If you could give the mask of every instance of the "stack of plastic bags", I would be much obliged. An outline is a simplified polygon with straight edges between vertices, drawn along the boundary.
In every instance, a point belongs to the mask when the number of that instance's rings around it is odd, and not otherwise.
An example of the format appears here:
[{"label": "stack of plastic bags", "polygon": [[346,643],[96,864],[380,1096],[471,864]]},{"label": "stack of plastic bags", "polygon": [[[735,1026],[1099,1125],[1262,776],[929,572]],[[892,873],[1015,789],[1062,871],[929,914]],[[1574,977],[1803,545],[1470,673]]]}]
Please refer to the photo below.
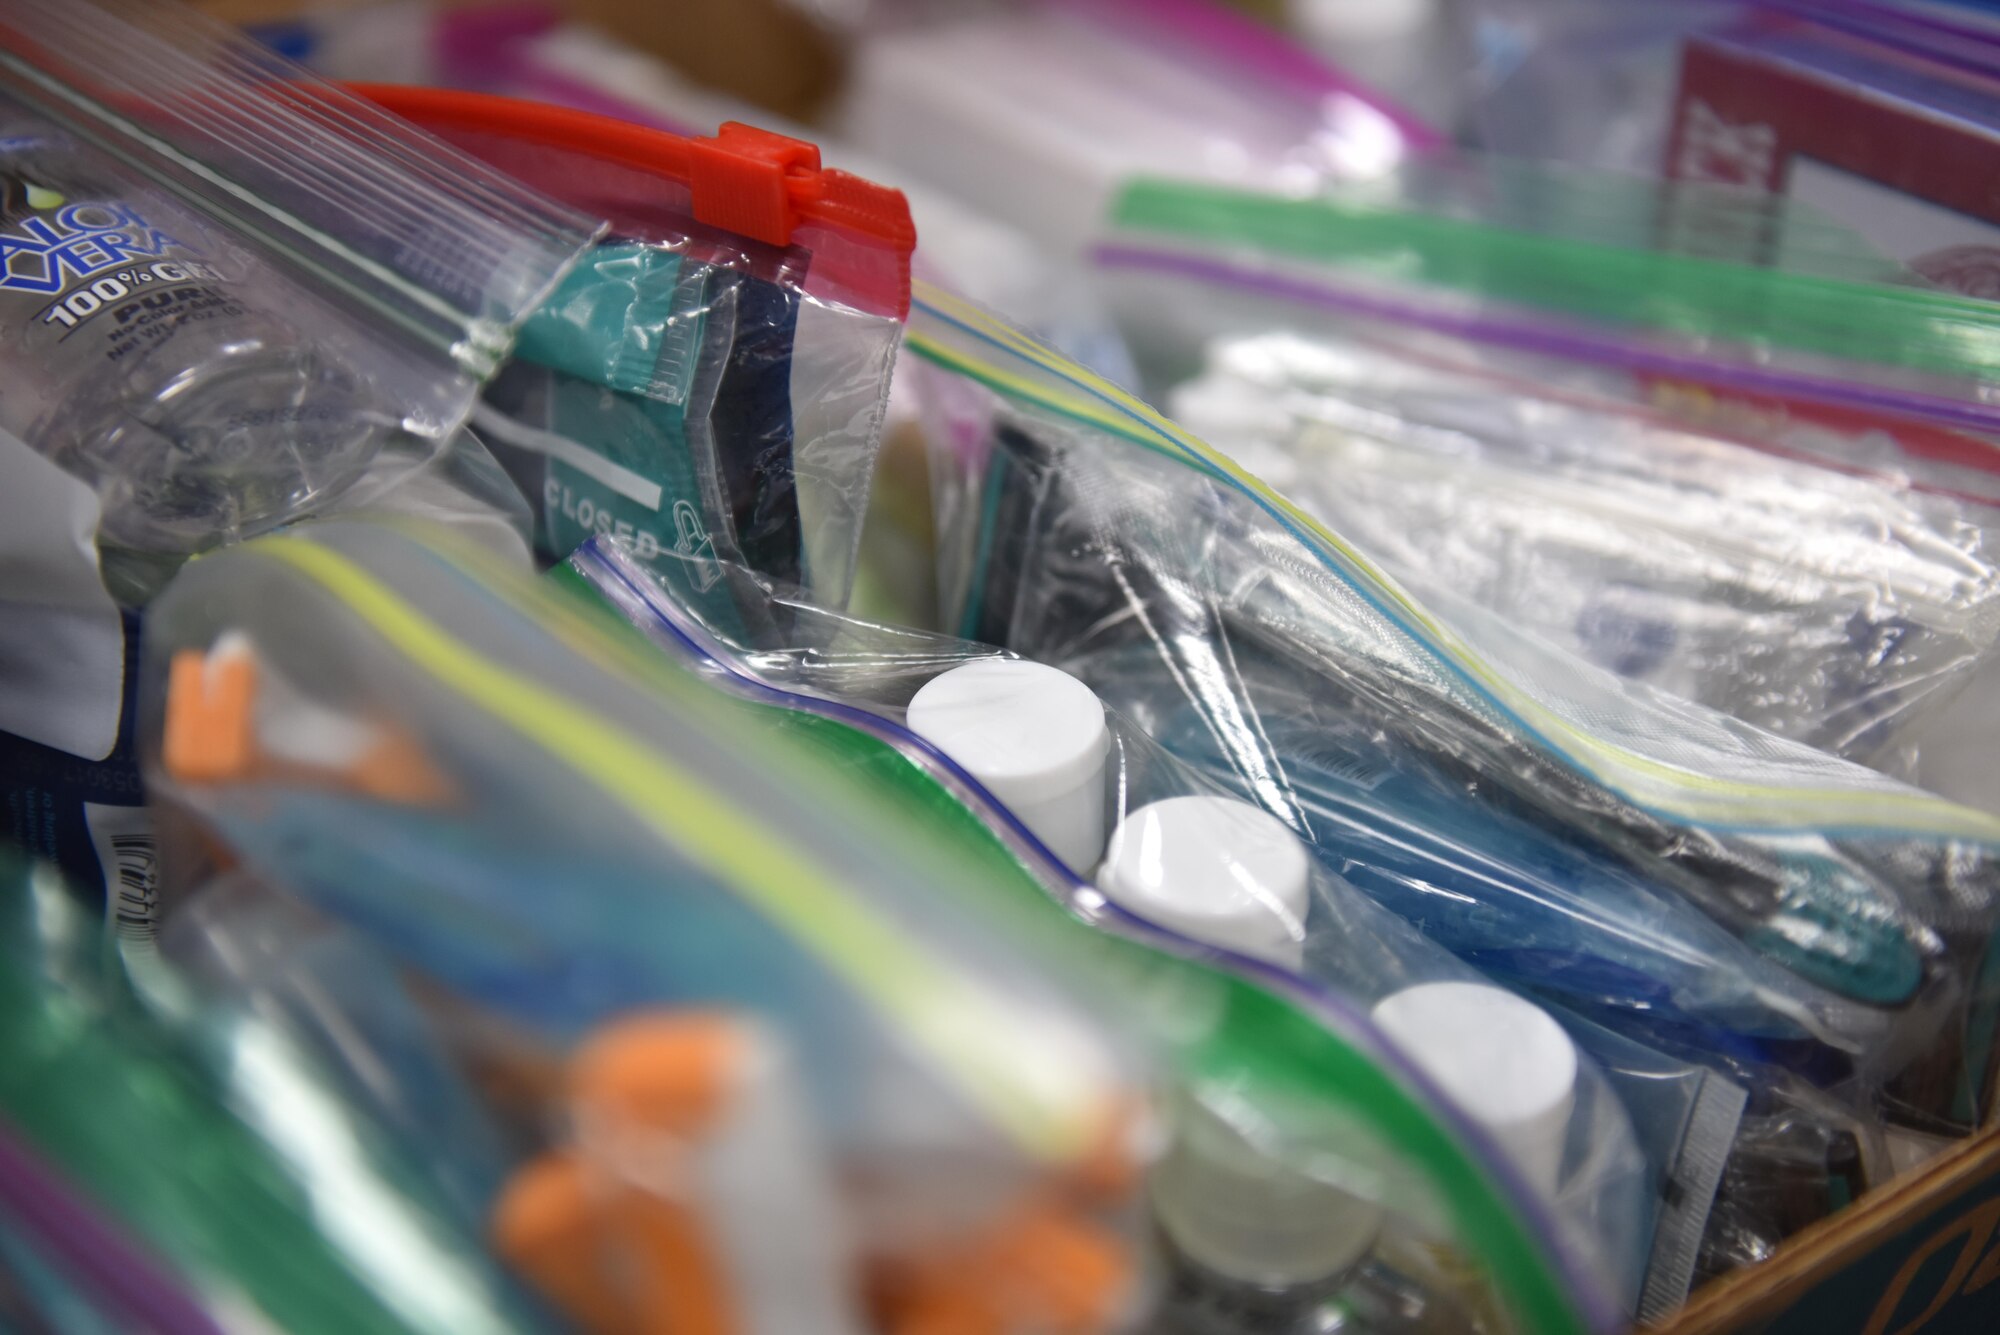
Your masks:
[{"label": "stack of plastic bags", "polygon": [[[1665,80],[1765,40],[1808,41],[1782,7],[1481,2],[1448,10],[1516,58],[1457,79],[1455,134],[1570,164],[1483,157],[1251,20],[1200,5],[863,6],[832,125],[873,156],[880,182],[829,167],[812,141],[733,120],[640,54],[533,5],[400,14],[436,86],[328,83],[251,38],[167,4],[0,4],[1,289],[16,306],[0,388],[0,1004],[0,1315],[23,1330],[590,1331],[605,1335],[993,1335],[1611,1332],[1655,1322],[1992,1118],[2000,1079],[2000,793],[1979,782],[2000,611],[1988,394],[2000,320],[1805,200],[1592,171],[1661,129]],[[1930,61],[1948,54],[1911,15],[1858,4],[1834,28]],[[1607,30],[1632,76],[1552,89],[1537,72]],[[368,7],[292,43],[342,75],[353,68]],[[1616,99],[1600,143],[1557,145],[1532,116]],[[1012,324],[912,269],[1014,307]]]}]

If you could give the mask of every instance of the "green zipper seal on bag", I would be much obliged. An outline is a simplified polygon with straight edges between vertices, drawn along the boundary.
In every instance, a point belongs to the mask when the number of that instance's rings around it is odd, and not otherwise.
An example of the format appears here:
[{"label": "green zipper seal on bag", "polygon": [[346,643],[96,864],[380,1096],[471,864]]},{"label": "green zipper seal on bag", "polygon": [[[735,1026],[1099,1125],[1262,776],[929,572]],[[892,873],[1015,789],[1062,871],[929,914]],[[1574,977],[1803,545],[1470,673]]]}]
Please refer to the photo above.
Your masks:
[{"label": "green zipper seal on bag", "polygon": [[1120,229],[1182,239],[1222,250],[1245,246],[1272,256],[1337,268],[1346,275],[1400,288],[1429,287],[1454,295],[1595,320],[1625,328],[1754,349],[1779,348],[1866,365],[1886,365],[1964,380],[1982,381],[2000,367],[2000,318],[1991,304],[1952,293],[1851,281],[1662,251],[1644,250],[1521,230],[1337,196],[1287,198],[1204,185],[1141,179],[1128,185],[1113,205],[1112,222]]}]

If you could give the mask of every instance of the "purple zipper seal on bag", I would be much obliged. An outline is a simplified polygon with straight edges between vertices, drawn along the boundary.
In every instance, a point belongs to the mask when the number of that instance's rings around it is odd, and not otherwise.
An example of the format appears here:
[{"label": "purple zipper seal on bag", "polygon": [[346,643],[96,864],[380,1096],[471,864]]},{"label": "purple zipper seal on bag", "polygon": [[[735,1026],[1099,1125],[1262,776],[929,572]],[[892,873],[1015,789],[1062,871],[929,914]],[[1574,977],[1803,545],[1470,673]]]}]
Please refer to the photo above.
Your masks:
[{"label": "purple zipper seal on bag", "polygon": [[0,1208],[30,1227],[30,1239],[85,1289],[90,1298],[115,1308],[132,1330],[157,1332],[161,1335],[227,1335],[199,1304],[119,1231],[76,1195],[67,1183],[26,1148],[10,1127],[0,1123]]}]

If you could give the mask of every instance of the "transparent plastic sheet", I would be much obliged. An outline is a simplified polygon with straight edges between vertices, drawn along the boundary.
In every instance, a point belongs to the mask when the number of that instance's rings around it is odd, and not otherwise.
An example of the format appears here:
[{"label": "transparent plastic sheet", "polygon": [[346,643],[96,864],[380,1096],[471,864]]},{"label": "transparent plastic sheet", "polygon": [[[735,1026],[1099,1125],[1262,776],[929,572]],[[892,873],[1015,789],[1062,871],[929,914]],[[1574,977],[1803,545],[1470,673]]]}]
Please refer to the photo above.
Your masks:
[{"label": "transparent plastic sheet", "polygon": [[1979,72],[2000,65],[2000,27],[1984,16],[1933,7],[1922,9],[1863,0],[1472,0],[1467,20],[1474,48],[1465,130],[1483,146],[1500,152],[1656,175],[1665,169],[1681,53],[1689,40],[1706,35],[1816,29]]},{"label": "transparent plastic sheet", "polygon": [[274,527],[324,504],[394,459],[414,467],[456,432],[525,317],[593,236],[594,223],[477,164],[178,4],[27,2],[0,19],[0,163],[6,236],[5,426],[96,490],[102,506],[99,544],[142,562],[169,560]]},{"label": "transparent plastic sheet", "polygon": [[[600,30],[549,10],[531,19],[519,13],[458,9],[438,14],[427,44],[438,53],[431,81],[511,97],[530,97],[685,136],[713,134],[720,125],[737,120],[820,145],[825,162],[873,180],[893,183],[907,199],[918,239],[911,270],[971,296],[1019,323],[1119,384],[1136,383],[1128,356],[1092,286],[1034,242],[1027,232],[967,203],[945,189],[818,130],[777,118],[767,110],[693,81],[675,67]],[[883,443],[858,554],[852,603],[893,622],[919,619],[933,604],[929,493],[911,393],[893,383],[884,415]],[[314,28],[331,27],[312,62],[333,77],[367,76],[365,62],[347,63],[379,19],[365,13],[316,17]]]},{"label": "transparent plastic sheet", "polygon": [[[257,646],[253,784],[195,775],[170,744],[158,790],[259,875],[355,928],[478,1008],[562,1051],[626,1003],[732,1002],[766,1018],[799,1057],[807,1106],[843,1182],[836,1209],[868,1269],[916,1277],[1029,1189],[1077,1180],[1076,1154],[1101,1140],[1106,1115],[1145,1096],[1134,1048],[1107,1051],[1105,1025],[1174,1051],[1177,1077],[1161,1111],[1179,1146],[1159,1172],[1199,1198],[1277,1202],[1259,1228],[1315,1255],[1380,1222],[1398,1274],[1422,1271],[1446,1328],[1568,1330],[1613,1326],[1591,1279],[1549,1271],[1546,1226],[1462,1147],[1460,1123],[1433,1111],[1378,1059],[1365,1019],[1300,1003],[1078,926],[1043,896],[1007,887],[1020,868],[966,816],[956,832],[907,819],[910,794],[843,745],[730,703],[557,591],[515,581],[467,548],[372,525],[322,525],[195,566],[160,608],[160,655],[189,652],[168,716],[180,717],[203,678]],[[1094,1025],[1066,1005],[1057,966],[1106,1018]],[[1004,1277],[1014,1291],[1042,1294],[1045,1275],[1023,1260]],[[1035,970],[1009,948],[1026,938],[1046,963]]]},{"label": "transparent plastic sheet", "polygon": [[[657,1315],[673,1293],[619,1279],[618,1249],[684,1204],[717,1234],[737,1284],[728,1299],[761,1329],[855,1328],[861,1273],[900,1275],[897,1303],[963,1296],[935,1293],[963,1249],[968,1283],[977,1285],[980,1255],[1046,1301],[1056,1257],[1073,1246],[1087,1261],[1082,1328],[1108,1326],[1138,1281],[1128,1241],[1087,1163],[1101,1149],[1115,1177],[1130,1169],[1122,1123],[1148,1092],[1130,1049],[1117,1044],[1012,937],[977,929],[925,893],[925,871],[950,877],[949,854],[913,843],[865,847],[841,832],[839,809],[810,808],[760,772],[788,762],[619,672],[579,614],[539,608],[536,586],[490,569],[490,585],[459,572],[395,529],[320,527],[192,570],[156,612],[161,655],[192,652],[175,668],[159,787],[260,876],[346,923],[569,1073],[538,1114],[544,1135],[492,1208],[511,1255],[564,1310],[580,1316],[595,1302]],[[767,1041],[782,1052],[765,1126],[751,1099],[726,1134],[805,1155],[787,1181],[743,1179],[738,1161],[718,1200],[680,1201],[659,1176],[671,1126],[627,1124],[589,1100],[641,1098],[592,1084],[618,1054],[683,1038],[647,1029],[708,1012],[744,1024],[749,1061]],[[202,674],[250,663],[252,773],[205,771],[196,746],[180,741],[204,709]],[[545,1231],[548,1197],[601,1178],[615,1184],[601,1245],[566,1261]],[[758,1304],[823,1300],[824,1309],[784,1316]],[[578,628],[585,644],[566,648],[556,632]],[[761,1193],[799,1195],[783,1209]]]},{"label": "transparent plastic sheet", "polygon": [[101,926],[50,873],[10,861],[0,871],[9,931],[0,960],[8,1060],[0,1096],[0,1210],[25,1224],[46,1258],[112,1316],[116,1327],[209,1333],[249,1322],[291,1331],[517,1331],[543,1328],[538,1313],[486,1257],[479,1235],[465,1230],[423,1189],[414,1152],[347,1114],[311,1062],[259,1019],[236,1009],[197,1006],[156,958],[128,973],[104,942]]},{"label": "transparent plastic sheet", "polygon": [[[1552,1012],[1599,1065],[1633,1121],[1635,1139],[1646,1149],[1657,1192],[1647,1201],[1652,1244],[1635,1311],[1642,1324],[1663,1321],[1683,1306],[1691,1289],[1718,1271],[1701,1269],[1701,1262],[1718,1254],[1710,1241],[1725,1230],[1717,1215],[1718,1193],[1732,1165],[1748,1180],[1759,1180],[1764,1170],[1757,1161],[1764,1147],[1745,1132],[1746,1089],[1706,1059],[1678,1057],[1613,1033],[1556,1007]],[[1746,1207],[1729,1218],[1731,1238],[1751,1237],[1767,1248],[1812,1220],[1759,1215]]]},{"label": "transparent plastic sheet", "polygon": [[[1106,712],[1107,750],[1094,782],[1103,793],[1066,795],[1051,803],[999,798],[1009,776],[994,774],[990,790],[949,740],[921,734],[911,706],[927,687],[971,665],[1018,662],[1001,650],[911,629],[877,625],[781,599],[750,622],[777,628],[752,645],[703,620],[619,548],[600,539],[573,555],[568,569],[669,654],[748,700],[871,732],[1008,841],[1048,895],[1085,918],[1121,927],[1134,919],[1231,960],[1261,960],[1360,1010],[1423,983],[1481,984],[1481,976],[1445,954],[1430,936],[1385,913],[1340,875],[1341,859],[1322,856],[1293,870],[1254,823],[1237,831],[1239,845],[1196,902],[1122,891],[1118,846],[1161,845],[1160,861],[1198,858],[1201,850],[1172,843],[1167,828],[1231,806],[1228,786],[1174,758],[1127,717]],[[1494,1130],[1516,1167],[1548,1199],[1571,1248],[1596,1259],[1634,1310],[1661,1315],[1684,1300],[1714,1192],[1745,1097],[1727,1074],[1655,1051],[1560,1010],[1554,1014],[1581,1053],[1571,1109],[1553,1137]],[[986,688],[999,728],[1036,729],[1035,673]],[[1498,921],[1502,907],[1472,916],[1461,936],[1498,952],[1515,937]],[[1441,1075],[1447,1097],[1467,1097],[1467,1087]],[[759,596],[748,578],[736,582],[740,597]],[[1306,849],[1278,827],[1277,845]],[[1635,1139],[1627,1116],[1642,1117],[1644,1134]],[[942,715],[917,703],[914,712],[934,722]],[[1069,817],[1084,807],[1097,813],[1081,823]],[[1537,1077],[1514,1072],[1525,1090]],[[1423,1068],[1424,1052],[1405,1054]]]},{"label": "transparent plastic sheet", "polygon": [[1175,754],[1232,789],[1272,802],[1364,891],[1487,973],[1658,1043],[1713,1059],[1737,1057],[1793,1064],[1864,1106],[1897,1051],[1929,1018],[1924,1007],[1902,1014],[1895,1005],[1913,978],[1893,966],[1845,980],[1844,990],[1799,977],[1774,950],[1743,939],[1681,899],[1674,882],[1505,809],[1383,726],[1371,710],[1287,680],[1267,656],[1236,680],[1255,703],[1264,748],[1283,768],[1255,783],[1245,781],[1227,745],[1146,650],[1076,655],[1064,661],[1105,695],[1121,700]]},{"label": "transparent plastic sheet", "polygon": [[1598,666],[1899,777],[1923,780],[1918,740],[1951,717],[2000,638],[2000,571],[1992,554],[2000,512],[1950,475],[1947,452],[1976,461],[1986,442],[1909,421],[1866,417],[1793,422],[1714,410],[1706,423],[1673,413],[1673,404],[1704,398],[1701,386],[1648,386],[1591,362],[1525,355],[1506,342],[1461,339],[1342,309],[1337,278],[1325,303],[1303,274],[1272,285],[1251,259],[1205,266],[1131,245],[1105,273],[1150,367],[1202,366],[1161,397],[1181,422],[1256,471],[1310,513],[1370,552],[1410,588],[1448,587]]},{"label": "transparent plastic sheet", "polygon": [[1056,0],[1024,5],[906,4],[857,36],[835,125],[846,139],[1025,231],[1065,260],[1081,255],[1122,177],[1145,170],[1274,183],[1322,173],[1366,177],[1441,141],[1433,129],[1267,28],[1205,0]]},{"label": "transparent plastic sheet", "polygon": [[531,563],[534,523],[532,509],[477,432],[467,428],[420,470],[404,474],[378,488],[366,488],[355,504],[332,506],[327,515],[394,515],[446,525],[468,540],[524,567]]},{"label": "transparent plastic sheet", "polygon": [[477,420],[538,513],[537,541],[546,557],[559,559],[596,532],[626,536],[643,556],[674,553],[749,566],[837,606],[848,597],[908,288],[914,231],[901,195],[838,171],[822,171],[813,145],[730,123],[713,139],[697,140],[557,107],[443,90],[368,86],[367,95],[498,168],[610,221],[611,236],[574,269],[524,328],[516,358],[490,388]]},{"label": "transparent plastic sheet", "polygon": [[1970,1130],[1988,1105],[1993,1004],[1993,819],[1589,667],[1456,597],[1419,604],[1361,553],[1194,438],[970,309],[926,292],[916,351],[935,364],[941,530],[964,538],[942,582],[968,634],[1072,670],[1149,728],[1203,733],[1219,774],[1295,829],[1314,829],[1328,790],[1352,785],[1302,747],[1322,737],[1373,737],[1364,774],[1388,761],[1488,841],[1503,829],[1622,870],[1621,880],[1691,924],[1694,908],[1762,967],[1745,973],[1750,1037],[1807,1040],[1788,1057],[1830,1090],[1858,1079],[1889,1119],[1927,1128]]}]

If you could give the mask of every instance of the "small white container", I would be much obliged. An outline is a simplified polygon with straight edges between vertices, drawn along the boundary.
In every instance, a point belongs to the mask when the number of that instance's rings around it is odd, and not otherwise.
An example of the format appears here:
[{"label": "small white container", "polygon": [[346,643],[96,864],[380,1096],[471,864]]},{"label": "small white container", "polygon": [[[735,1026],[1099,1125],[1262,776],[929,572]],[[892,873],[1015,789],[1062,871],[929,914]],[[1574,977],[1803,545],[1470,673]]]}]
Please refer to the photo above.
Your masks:
[{"label": "small white container", "polygon": [[1457,981],[1424,984],[1402,990],[1380,1001],[1373,1011],[1377,1023],[1461,1110],[1491,1134],[1534,1188],[1552,1199],[1558,1186],[1577,1082],[1578,1054],[1566,1032],[1543,1009],[1512,993],[1489,985]]},{"label": "small white container", "polygon": [[[1238,1129],[1201,1106],[1186,1106],[1178,1120],[1172,1145],[1149,1176],[1149,1190],[1157,1220],[1182,1254],[1214,1274],[1269,1290],[1320,1283],[1350,1270],[1368,1255],[1382,1229],[1385,1213],[1380,1205],[1267,1156],[1251,1144]],[[1326,1158],[1338,1161],[1341,1152],[1335,1149]]]},{"label": "small white container", "polygon": [[966,664],[934,678],[917,692],[908,708],[908,726],[971,773],[1072,869],[1086,875],[1103,851],[1105,818],[1104,768],[1109,742],[1102,704],[1088,686],[1056,668],[1021,660],[987,659]]},{"label": "small white container", "polygon": [[1096,881],[1110,899],[1134,913],[1200,941],[1297,971],[1302,961],[1304,925],[1309,905],[1309,857],[1302,842],[1276,818],[1249,803],[1223,796],[1197,795],[1172,798],[1146,805],[1126,816],[1114,833]]}]

